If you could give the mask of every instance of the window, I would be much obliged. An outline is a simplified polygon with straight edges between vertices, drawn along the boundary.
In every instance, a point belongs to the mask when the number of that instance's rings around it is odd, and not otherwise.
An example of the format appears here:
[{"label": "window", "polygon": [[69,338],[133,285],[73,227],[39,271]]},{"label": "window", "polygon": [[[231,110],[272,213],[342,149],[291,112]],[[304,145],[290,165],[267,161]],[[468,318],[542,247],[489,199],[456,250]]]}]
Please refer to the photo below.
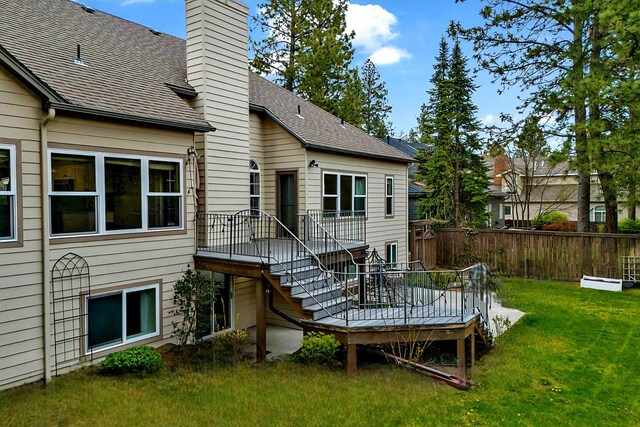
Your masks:
[{"label": "window", "polygon": [[394,216],[394,189],[393,187],[394,181],[393,177],[385,177],[386,184],[385,215],[388,216]]},{"label": "window", "polygon": [[87,353],[137,341],[159,335],[160,326],[159,285],[150,285],[93,296],[86,297],[85,305],[87,312],[85,328],[87,332]]},{"label": "window", "polygon": [[251,160],[249,169],[250,177],[250,214],[255,216],[259,215],[260,205],[260,197],[261,193],[260,182],[260,170],[258,165],[255,161]]},{"label": "window", "polygon": [[507,216],[511,216],[511,206],[509,205],[504,205],[504,213],[505,217]]},{"label": "window", "polygon": [[366,176],[334,173],[325,173],[323,176],[323,210],[328,211],[339,211],[341,215],[348,215],[352,213],[364,215],[366,210],[367,179]]},{"label": "window", "polygon": [[590,221],[593,222],[602,223],[606,222],[606,210],[605,206],[596,206],[590,210]]},{"label": "window", "polygon": [[392,242],[394,243],[387,243],[386,246],[386,263],[388,268],[393,268],[393,269],[397,268],[397,242]]},{"label": "window", "polygon": [[50,172],[51,234],[54,236],[92,234],[106,234],[182,227],[183,196],[182,181],[183,175],[182,162],[177,159],[170,159],[141,156],[95,153],[65,150],[50,151]]},{"label": "window", "polygon": [[12,241],[17,239],[16,221],[17,215],[17,206],[16,163],[16,157],[15,146],[0,144],[0,242],[5,241]]}]

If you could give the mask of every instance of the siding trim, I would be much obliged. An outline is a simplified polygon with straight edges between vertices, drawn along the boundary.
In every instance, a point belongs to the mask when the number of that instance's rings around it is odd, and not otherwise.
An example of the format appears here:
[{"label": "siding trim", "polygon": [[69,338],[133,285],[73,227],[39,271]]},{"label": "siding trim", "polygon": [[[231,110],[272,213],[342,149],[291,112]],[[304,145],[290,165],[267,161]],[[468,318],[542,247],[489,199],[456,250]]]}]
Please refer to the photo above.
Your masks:
[{"label": "siding trim", "polygon": [[11,145],[15,146],[15,160],[16,192],[15,196],[16,200],[16,215],[14,228],[16,235],[14,240],[4,242],[0,240],[0,249],[5,248],[14,248],[23,247],[24,226],[23,217],[23,205],[22,182],[22,164],[21,141],[13,139],[0,138],[0,144]]}]

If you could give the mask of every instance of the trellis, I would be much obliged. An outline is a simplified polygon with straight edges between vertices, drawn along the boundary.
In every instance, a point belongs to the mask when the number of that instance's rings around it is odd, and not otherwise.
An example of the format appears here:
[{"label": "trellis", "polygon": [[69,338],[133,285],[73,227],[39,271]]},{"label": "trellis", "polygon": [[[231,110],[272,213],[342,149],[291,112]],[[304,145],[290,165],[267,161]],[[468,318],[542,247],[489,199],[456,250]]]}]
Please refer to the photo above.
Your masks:
[{"label": "trellis", "polygon": [[89,265],[83,257],[73,253],[68,253],[56,261],[51,272],[52,306],[54,340],[53,340],[55,360],[55,374],[59,375],[59,370],[69,366],[84,356],[83,348],[85,344],[88,331],[88,324],[87,311],[84,305],[84,299],[91,294],[90,274]]}]

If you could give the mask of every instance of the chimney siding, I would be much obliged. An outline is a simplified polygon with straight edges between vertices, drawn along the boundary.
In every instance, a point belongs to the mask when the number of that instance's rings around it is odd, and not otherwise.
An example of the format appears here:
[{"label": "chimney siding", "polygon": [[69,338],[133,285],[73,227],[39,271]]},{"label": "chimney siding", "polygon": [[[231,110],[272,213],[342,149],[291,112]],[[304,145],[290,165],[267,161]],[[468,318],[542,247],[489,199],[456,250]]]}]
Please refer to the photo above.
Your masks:
[{"label": "chimney siding", "polygon": [[231,213],[249,208],[249,97],[247,41],[248,37],[248,8],[243,4],[234,0],[186,0],[187,31],[187,79],[199,94],[191,104],[217,131],[195,136],[196,147],[203,156],[200,160],[200,174],[202,182],[199,194],[201,211],[224,213]]}]

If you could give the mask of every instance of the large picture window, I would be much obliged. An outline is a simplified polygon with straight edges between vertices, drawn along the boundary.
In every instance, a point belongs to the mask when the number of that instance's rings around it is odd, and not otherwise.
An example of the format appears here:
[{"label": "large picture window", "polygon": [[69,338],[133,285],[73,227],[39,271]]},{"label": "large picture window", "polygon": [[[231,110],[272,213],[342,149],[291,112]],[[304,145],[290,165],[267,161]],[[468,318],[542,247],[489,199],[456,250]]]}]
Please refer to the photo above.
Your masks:
[{"label": "large picture window", "polygon": [[159,335],[159,320],[160,316],[159,297],[159,285],[149,285],[125,290],[87,297],[85,303],[87,314],[85,327],[87,332],[87,353],[105,349],[145,339]]},{"label": "large picture window", "polygon": [[356,175],[326,172],[323,176],[323,211],[339,211],[341,215],[347,215],[352,212],[356,214],[364,215],[366,210],[367,186],[367,177],[363,175]]},{"label": "large picture window", "polygon": [[16,160],[15,146],[0,144],[0,242],[5,241],[11,241],[16,239],[17,229],[16,231],[17,203],[16,196],[17,192],[16,177]]},{"label": "large picture window", "polygon": [[183,196],[182,181],[183,175],[182,162],[177,159],[170,159],[141,156],[134,156],[63,150],[51,150],[50,155],[50,171],[51,235],[56,236],[86,234],[103,234],[142,231],[182,227]]}]

